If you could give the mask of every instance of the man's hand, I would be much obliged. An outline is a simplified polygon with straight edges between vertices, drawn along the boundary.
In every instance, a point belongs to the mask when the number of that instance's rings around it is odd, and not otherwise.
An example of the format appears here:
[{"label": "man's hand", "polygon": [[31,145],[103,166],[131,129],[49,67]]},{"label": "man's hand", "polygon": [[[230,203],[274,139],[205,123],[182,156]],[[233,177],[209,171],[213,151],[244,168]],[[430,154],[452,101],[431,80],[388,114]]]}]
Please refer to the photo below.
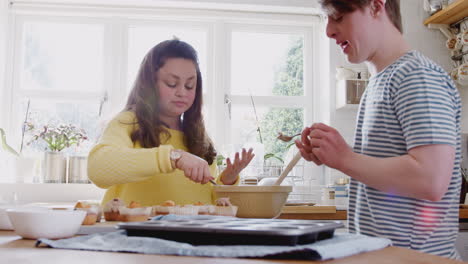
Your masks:
[{"label": "man's hand", "polygon": [[312,125],[309,135],[309,142],[313,156],[317,158],[321,163],[326,165],[329,167],[340,170],[344,169],[347,156],[348,157],[354,152],[351,148],[346,142],[339,132],[335,129],[322,123],[317,123]]},{"label": "man's hand", "polygon": [[301,136],[301,140],[295,140],[295,143],[302,156],[305,160],[314,162],[317,165],[322,165],[323,163],[313,154],[309,136],[311,132],[312,128],[311,127],[307,127],[302,131]]}]

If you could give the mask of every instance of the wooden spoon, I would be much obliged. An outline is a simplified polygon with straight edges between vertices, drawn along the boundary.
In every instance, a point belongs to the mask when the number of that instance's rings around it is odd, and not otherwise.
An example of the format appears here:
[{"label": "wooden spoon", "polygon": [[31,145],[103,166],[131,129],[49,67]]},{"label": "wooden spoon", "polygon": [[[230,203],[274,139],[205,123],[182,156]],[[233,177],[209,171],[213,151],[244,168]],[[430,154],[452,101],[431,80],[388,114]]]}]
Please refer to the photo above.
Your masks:
[{"label": "wooden spoon", "polygon": [[292,169],[298,162],[301,158],[301,154],[299,151],[288,164],[279,177],[275,183],[275,185],[280,185]]}]

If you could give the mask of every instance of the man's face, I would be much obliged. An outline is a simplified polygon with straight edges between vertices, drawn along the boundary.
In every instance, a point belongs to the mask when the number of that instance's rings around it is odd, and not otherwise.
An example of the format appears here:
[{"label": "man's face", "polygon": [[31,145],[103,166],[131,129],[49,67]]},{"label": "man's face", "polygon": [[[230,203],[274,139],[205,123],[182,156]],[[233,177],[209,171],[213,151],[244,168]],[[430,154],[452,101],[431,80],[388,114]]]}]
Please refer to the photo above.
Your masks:
[{"label": "man's face", "polygon": [[370,7],[366,7],[363,9],[356,9],[354,12],[340,14],[342,13],[335,12],[329,15],[326,30],[327,36],[335,40],[337,45],[341,47],[342,51],[346,56],[348,61],[351,63],[361,63],[370,60],[377,47],[378,48],[376,44],[379,37],[374,27],[375,23],[374,18],[371,13]]}]

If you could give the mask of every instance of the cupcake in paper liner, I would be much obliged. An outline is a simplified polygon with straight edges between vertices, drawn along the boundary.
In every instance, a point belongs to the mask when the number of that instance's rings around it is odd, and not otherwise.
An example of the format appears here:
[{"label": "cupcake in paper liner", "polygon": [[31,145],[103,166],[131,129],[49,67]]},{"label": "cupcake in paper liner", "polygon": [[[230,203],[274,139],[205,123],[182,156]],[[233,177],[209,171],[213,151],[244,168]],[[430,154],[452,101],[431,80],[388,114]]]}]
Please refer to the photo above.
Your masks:
[{"label": "cupcake in paper liner", "polygon": [[238,207],[233,205],[229,206],[215,206],[214,211],[214,215],[229,216],[235,217],[237,213]]},{"label": "cupcake in paper liner", "polygon": [[83,221],[81,225],[93,225],[98,221],[98,217],[100,209],[100,207],[96,205],[94,205],[84,202],[77,202],[74,209],[79,210],[86,211],[86,216]]},{"label": "cupcake in paper liner", "polygon": [[176,206],[175,202],[171,200],[168,200],[166,201],[160,205],[157,205],[153,206],[152,215],[165,215],[169,214],[169,208],[172,207]]},{"label": "cupcake in paper liner", "polygon": [[199,207],[198,206],[190,205],[186,205],[184,206],[176,206],[168,207],[169,213],[169,214],[184,215],[198,215],[199,211]]},{"label": "cupcake in paper liner", "polygon": [[237,206],[233,205],[232,204],[229,199],[228,197],[223,197],[221,198],[220,198],[215,201],[216,205],[214,210],[214,214],[216,215],[231,216],[236,216],[238,208]]},{"label": "cupcake in paper liner", "polygon": [[104,207],[103,211],[104,213],[104,217],[106,221],[118,221],[120,217],[120,215],[119,208],[126,205],[125,204],[124,201],[118,198],[114,198],[105,204]]},{"label": "cupcake in paper liner", "polygon": [[232,202],[231,204],[229,197],[220,197],[222,198],[218,198],[215,202],[216,206],[232,206]]},{"label": "cupcake in paper liner", "polygon": [[215,206],[211,205],[205,205],[205,204],[201,202],[197,202],[193,204],[198,208],[198,214],[201,215],[205,215],[214,214],[214,212]]},{"label": "cupcake in paper liner", "polygon": [[212,205],[198,205],[200,206],[195,206],[199,208],[198,214],[201,215],[210,215],[214,214],[216,206]]},{"label": "cupcake in paper liner", "polygon": [[152,214],[153,216],[158,215],[165,215],[169,214],[169,207],[160,205],[156,205],[151,208],[153,208],[152,210]]},{"label": "cupcake in paper liner", "polygon": [[132,201],[128,207],[123,206],[119,207],[120,218],[118,219],[121,221],[128,222],[132,222],[147,221],[151,213],[152,209],[152,207],[142,207],[139,203],[135,202]]}]

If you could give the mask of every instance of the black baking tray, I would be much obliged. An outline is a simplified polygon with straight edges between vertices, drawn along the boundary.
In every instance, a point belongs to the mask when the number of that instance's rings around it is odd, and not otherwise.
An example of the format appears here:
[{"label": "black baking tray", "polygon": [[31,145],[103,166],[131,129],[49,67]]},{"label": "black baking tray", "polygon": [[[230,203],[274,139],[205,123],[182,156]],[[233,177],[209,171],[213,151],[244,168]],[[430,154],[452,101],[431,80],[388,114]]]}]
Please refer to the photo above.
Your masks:
[{"label": "black baking tray", "polygon": [[309,244],[321,240],[333,237],[335,229],[340,228],[345,226],[339,221],[296,220],[288,219],[259,219],[231,218],[227,217],[225,218],[206,218],[171,220],[162,220],[142,222],[136,222],[120,223],[117,228],[126,230],[127,236],[134,236],[153,237],[198,245],[286,245],[291,246],[303,244]]}]

